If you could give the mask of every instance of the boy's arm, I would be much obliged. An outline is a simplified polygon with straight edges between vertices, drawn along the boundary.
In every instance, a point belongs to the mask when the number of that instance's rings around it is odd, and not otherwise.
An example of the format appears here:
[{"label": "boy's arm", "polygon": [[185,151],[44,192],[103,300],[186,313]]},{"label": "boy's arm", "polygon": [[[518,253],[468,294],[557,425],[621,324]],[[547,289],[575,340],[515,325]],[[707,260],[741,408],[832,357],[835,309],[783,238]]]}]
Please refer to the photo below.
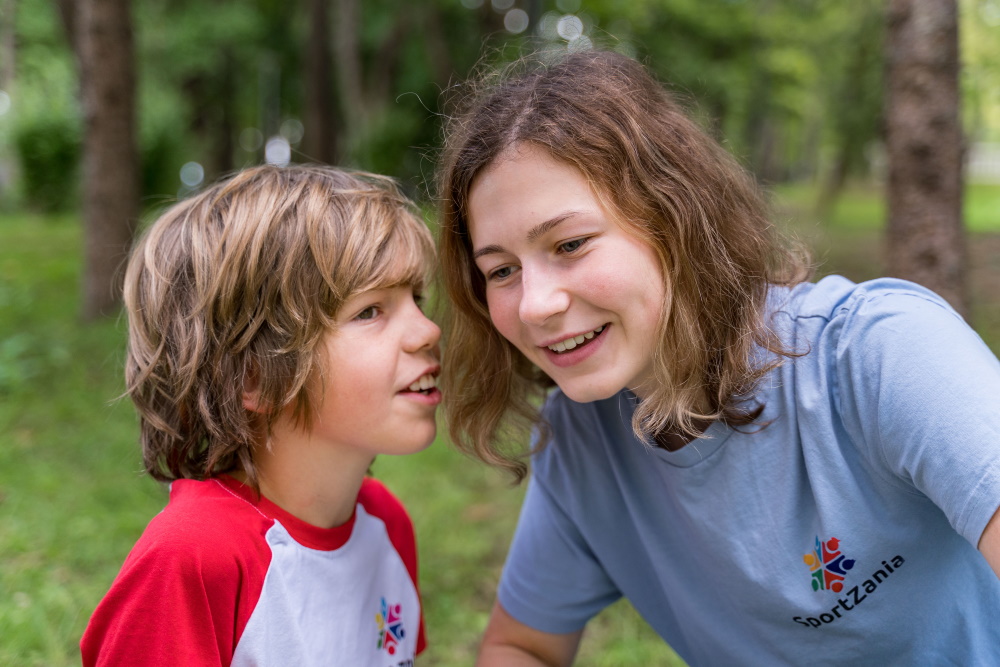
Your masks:
[{"label": "boy's arm", "polygon": [[232,655],[238,591],[204,586],[200,576],[181,571],[179,563],[141,557],[126,565],[93,615],[80,644],[83,666],[135,664],[171,666],[180,664],[217,665],[227,664]]},{"label": "boy's arm", "polygon": [[575,656],[584,630],[565,634],[553,634],[536,630],[516,620],[497,602],[494,607],[485,633],[476,665],[482,667],[558,667],[570,665]]}]

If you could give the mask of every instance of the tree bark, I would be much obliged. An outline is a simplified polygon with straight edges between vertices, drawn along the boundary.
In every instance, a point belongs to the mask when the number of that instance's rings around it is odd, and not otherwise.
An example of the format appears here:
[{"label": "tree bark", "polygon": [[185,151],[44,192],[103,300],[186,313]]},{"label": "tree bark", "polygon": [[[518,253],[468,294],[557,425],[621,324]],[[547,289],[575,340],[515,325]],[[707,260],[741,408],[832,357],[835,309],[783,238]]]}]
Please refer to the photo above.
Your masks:
[{"label": "tree bark", "polygon": [[82,286],[82,316],[86,321],[114,313],[120,303],[123,264],[133,237],[138,211],[138,163],[135,140],[135,86],[130,0],[81,0],[76,5],[76,37],[80,56],[81,92],[84,117],[83,191],[84,239],[84,262]]},{"label": "tree bark", "polygon": [[888,205],[887,264],[891,275],[916,282],[936,291],[964,316],[968,317],[965,238],[962,217],[962,186],[963,140],[959,110],[957,5],[955,0],[890,0],[887,18],[886,80],[887,84],[886,130],[888,161]]},{"label": "tree bark", "polygon": [[78,32],[76,27],[77,21],[77,3],[73,0],[56,0],[56,4],[63,27],[66,36],[72,51],[79,57],[77,46],[77,36]]},{"label": "tree bark", "polygon": [[336,4],[335,29],[335,40],[338,88],[346,135],[350,137],[366,115],[366,103],[363,86],[363,76],[360,39],[361,21],[359,0],[338,0]]},{"label": "tree bark", "polygon": [[17,48],[16,25],[17,0],[2,0],[0,7],[0,89],[11,94],[16,72],[16,58]]},{"label": "tree bark", "polygon": [[334,100],[330,19],[327,0],[309,0],[310,27],[305,58],[305,99],[304,130],[302,150],[309,160],[320,163],[333,164],[337,161],[337,131],[339,125]]}]

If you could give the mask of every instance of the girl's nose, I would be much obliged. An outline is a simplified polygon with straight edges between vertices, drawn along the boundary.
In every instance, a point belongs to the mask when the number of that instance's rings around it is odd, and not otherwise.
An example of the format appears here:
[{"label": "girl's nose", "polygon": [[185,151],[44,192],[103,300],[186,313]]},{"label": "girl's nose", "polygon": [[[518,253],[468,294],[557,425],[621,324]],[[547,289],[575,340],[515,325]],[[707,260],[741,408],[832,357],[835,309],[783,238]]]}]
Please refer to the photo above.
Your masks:
[{"label": "girl's nose", "polygon": [[519,317],[523,323],[531,325],[541,325],[553,316],[565,312],[569,305],[570,299],[568,290],[559,282],[558,278],[549,272],[533,271],[522,269],[522,292],[519,307]]}]

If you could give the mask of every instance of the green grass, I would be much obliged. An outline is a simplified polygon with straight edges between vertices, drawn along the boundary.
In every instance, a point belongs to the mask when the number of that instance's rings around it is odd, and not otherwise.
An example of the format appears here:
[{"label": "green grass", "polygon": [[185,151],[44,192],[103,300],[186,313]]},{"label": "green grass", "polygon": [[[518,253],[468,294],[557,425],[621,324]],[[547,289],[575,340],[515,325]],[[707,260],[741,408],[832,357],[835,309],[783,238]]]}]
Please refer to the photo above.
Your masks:
[{"label": "green grass", "polygon": [[[74,218],[0,217],[0,666],[78,665],[77,643],[89,618],[145,524],[166,503],[165,489],[140,473],[136,420],[129,403],[113,400],[122,390],[123,323],[112,321],[85,326],[77,322],[80,228]],[[429,646],[421,662],[429,666],[471,665],[492,604],[496,583],[516,520],[523,489],[511,489],[503,477],[453,451],[441,437],[429,450],[409,457],[380,457],[373,469],[406,503],[416,523]],[[850,189],[839,204],[833,221],[820,223],[812,216],[812,193],[802,187],[777,190],[776,212],[821,258],[820,273],[838,272],[858,281],[881,274],[879,206],[875,190]],[[1000,348],[1000,225],[997,187],[972,187],[966,206],[981,220],[970,242],[974,324],[996,353]],[[625,601],[607,609],[588,626],[577,664],[587,666],[682,665]]]},{"label": "green grass", "polygon": [[[775,197],[784,205],[792,207],[804,217],[798,222],[811,221],[823,224],[837,230],[870,230],[880,229],[884,226],[886,215],[883,188],[870,184],[851,184],[834,205],[827,219],[819,221],[815,212],[816,194],[814,186],[803,184],[777,186],[774,190]],[[967,230],[976,233],[1000,233],[1000,184],[977,184],[966,185],[963,213]]]}]

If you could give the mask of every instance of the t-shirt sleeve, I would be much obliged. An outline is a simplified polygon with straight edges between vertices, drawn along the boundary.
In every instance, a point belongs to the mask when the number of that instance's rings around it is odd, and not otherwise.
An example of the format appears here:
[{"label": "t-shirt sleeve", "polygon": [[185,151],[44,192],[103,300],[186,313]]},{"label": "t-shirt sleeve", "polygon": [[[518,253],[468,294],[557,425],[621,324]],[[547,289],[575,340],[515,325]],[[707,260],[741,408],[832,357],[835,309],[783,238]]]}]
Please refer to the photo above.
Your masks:
[{"label": "t-shirt sleeve", "polygon": [[844,312],[843,328],[836,349],[839,408],[848,432],[866,449],[877,470],[884,470],[890,483],[903,484],[929,497],[945,514],[955,530],[975,546],[1000,500],[1000,363],[983,341],[955,312],[931,293],[903,290],[871,293]]},{"label": "t-shirt sleeve", "polygon": [[233,564],[221,562],[207,554],[190,548],[184,540],[160,541],[151,538],[148,530],[130,554],[108,593],[95,610],[81,642],[82,661],[85,666],[137,664],[157,666],[229,664],[233,654],[239,593],[239,572]]},{"label": "t-shirt sleeve", "polygon": [[[379,517],[385,523],[390,541],[400,557],[410,576],[419,597],[420,593],[418,578],[418,560],[416,538],[412,522],[403,504],[380,482],[372,478],[365,478],[359,497],[359,499],[369,513]],[[418,655],[426,649],[426,634],[422,599],[420,609],[420,620],[416,650]]]},{"label": "t-shirt sleeve", "polygon": [[580,631],[595,614],[622,596],[596,558],[573,520],[553,498],[542,480],[546,467],[537,465],[529,482],[518,524],[501,578],[498,591],[498,600],[505,610],[518,621],[540,631],[559,634]]}]

